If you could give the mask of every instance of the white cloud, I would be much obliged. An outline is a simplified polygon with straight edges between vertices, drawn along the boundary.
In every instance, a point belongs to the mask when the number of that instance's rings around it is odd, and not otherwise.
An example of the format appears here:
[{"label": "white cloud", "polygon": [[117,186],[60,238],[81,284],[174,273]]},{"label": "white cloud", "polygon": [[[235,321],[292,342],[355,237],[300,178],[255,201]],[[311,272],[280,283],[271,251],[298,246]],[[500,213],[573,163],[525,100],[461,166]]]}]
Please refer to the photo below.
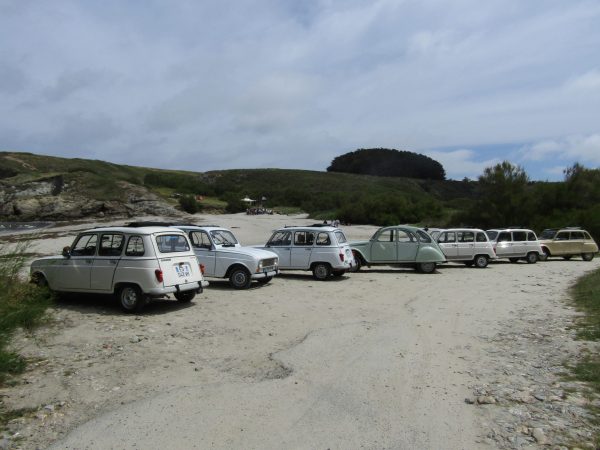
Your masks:
[{"label": "white cloud", "polygon": [[524,146],[520,151],[522,159],[528,161],[554,161],[559,160],[567,162],[578,162],[587,165],[591,165],[595,167],[600,165],[600,134],[593,134],[585,136],[577,135],[559,139],[536,142],[532,144]]},{"label": "white cloud", "polygon": [[449,151],[425,151],[423,153],[442,164],[446,172],[447,179],[460,179],[466,177],[475,179],[482,174],[485,168],[497,164],[501,161],[496,158],[480,161],[476,161],[477,155],[473,150],[465,149],[460,149]]}]

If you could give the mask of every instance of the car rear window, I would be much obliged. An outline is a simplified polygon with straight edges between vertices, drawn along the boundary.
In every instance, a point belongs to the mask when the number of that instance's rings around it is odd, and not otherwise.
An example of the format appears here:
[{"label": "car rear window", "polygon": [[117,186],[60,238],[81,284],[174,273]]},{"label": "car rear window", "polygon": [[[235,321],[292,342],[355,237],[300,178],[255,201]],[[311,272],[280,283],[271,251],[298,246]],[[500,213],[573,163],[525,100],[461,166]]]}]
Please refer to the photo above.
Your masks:
[{"label": "car rear window", "polygon": [[188,241],[184,235],[176,234],[167,234],[163,235],[156,236],[156,241],[158,248],[159,252],[164,253],[188,252],[190,248]]}]

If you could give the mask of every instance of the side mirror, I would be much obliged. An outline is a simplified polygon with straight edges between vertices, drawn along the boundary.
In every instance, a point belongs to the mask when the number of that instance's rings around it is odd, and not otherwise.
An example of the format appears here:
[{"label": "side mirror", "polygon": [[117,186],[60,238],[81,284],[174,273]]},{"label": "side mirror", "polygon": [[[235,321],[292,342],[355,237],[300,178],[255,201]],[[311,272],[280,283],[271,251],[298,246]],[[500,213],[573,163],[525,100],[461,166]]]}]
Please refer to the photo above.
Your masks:
[{"label": "side mirror", "polygon": [[62,251],[62,256],[66,258],[70,258],[71,256],[70,252],[71,250],[70,246],[65,246]]}]

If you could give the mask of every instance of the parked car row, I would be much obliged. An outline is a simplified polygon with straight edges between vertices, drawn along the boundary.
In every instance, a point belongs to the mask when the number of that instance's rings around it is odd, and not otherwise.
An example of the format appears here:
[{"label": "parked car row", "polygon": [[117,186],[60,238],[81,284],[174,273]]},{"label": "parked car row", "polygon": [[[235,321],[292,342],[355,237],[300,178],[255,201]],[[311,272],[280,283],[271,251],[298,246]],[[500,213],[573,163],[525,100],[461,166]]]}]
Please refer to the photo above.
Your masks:
[{"label": "parked car row", "polygon": [[64,248],[61,256],[46,257],[33,261],[30,271],[32,281],[58,292],[87,292],[116,295],[123,309],[128,312],[139,311],[151,299],[172,295],[180,302],[189,302],[209,284],[204,277],[228,279],[234,289],[247,289],[253,281],[265,285],[282,270],[310,270],[316,280],[324,280],[360,270],[362,266],[389,265],[408,266],[424,273],[433,273],[439,264],[452,261],[484,269],[492,259],[507,258],[513,263],[523,259],[530,263],[553,256],[560,256],[566,259],[579,255],[588,262],[598,251],[598,247],[587,231],[576,228],[545,230],[540,241],[532,230],[513,228],[486,230],[467,228],[437,229],[423,229],[407,225],[382,227],[367,241],[349,242],[341,229],[324,225],[286,227],[275,230],[265,245],[253,247],[242,246],[230,229],[212,225],[202,226],[152,222],[136,222],[124,227],[95,228],[79,233],[72,246]]}]

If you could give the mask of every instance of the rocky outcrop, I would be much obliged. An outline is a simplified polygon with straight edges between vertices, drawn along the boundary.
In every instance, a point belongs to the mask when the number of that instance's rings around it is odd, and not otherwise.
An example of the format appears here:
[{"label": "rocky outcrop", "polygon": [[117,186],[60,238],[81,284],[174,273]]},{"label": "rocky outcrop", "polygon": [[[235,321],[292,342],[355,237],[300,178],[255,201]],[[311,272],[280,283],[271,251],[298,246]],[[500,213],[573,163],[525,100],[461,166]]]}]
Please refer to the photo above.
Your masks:
[{"label": "rocky outcrop", "polygon": [[87,197],[81,194],[76,186],[70,186],[64,181],[61,175],[11,186],[0,185],[0,220],[24,221],[35,220],[56,220],[75,219],[87,217],[124,216],[131,217],[144,214],[173,215],[179,213],[176,209],[154,194],[150,192],[144,187],[121,181],[116,183],[121,190],[120,200],[100,200]]}]

